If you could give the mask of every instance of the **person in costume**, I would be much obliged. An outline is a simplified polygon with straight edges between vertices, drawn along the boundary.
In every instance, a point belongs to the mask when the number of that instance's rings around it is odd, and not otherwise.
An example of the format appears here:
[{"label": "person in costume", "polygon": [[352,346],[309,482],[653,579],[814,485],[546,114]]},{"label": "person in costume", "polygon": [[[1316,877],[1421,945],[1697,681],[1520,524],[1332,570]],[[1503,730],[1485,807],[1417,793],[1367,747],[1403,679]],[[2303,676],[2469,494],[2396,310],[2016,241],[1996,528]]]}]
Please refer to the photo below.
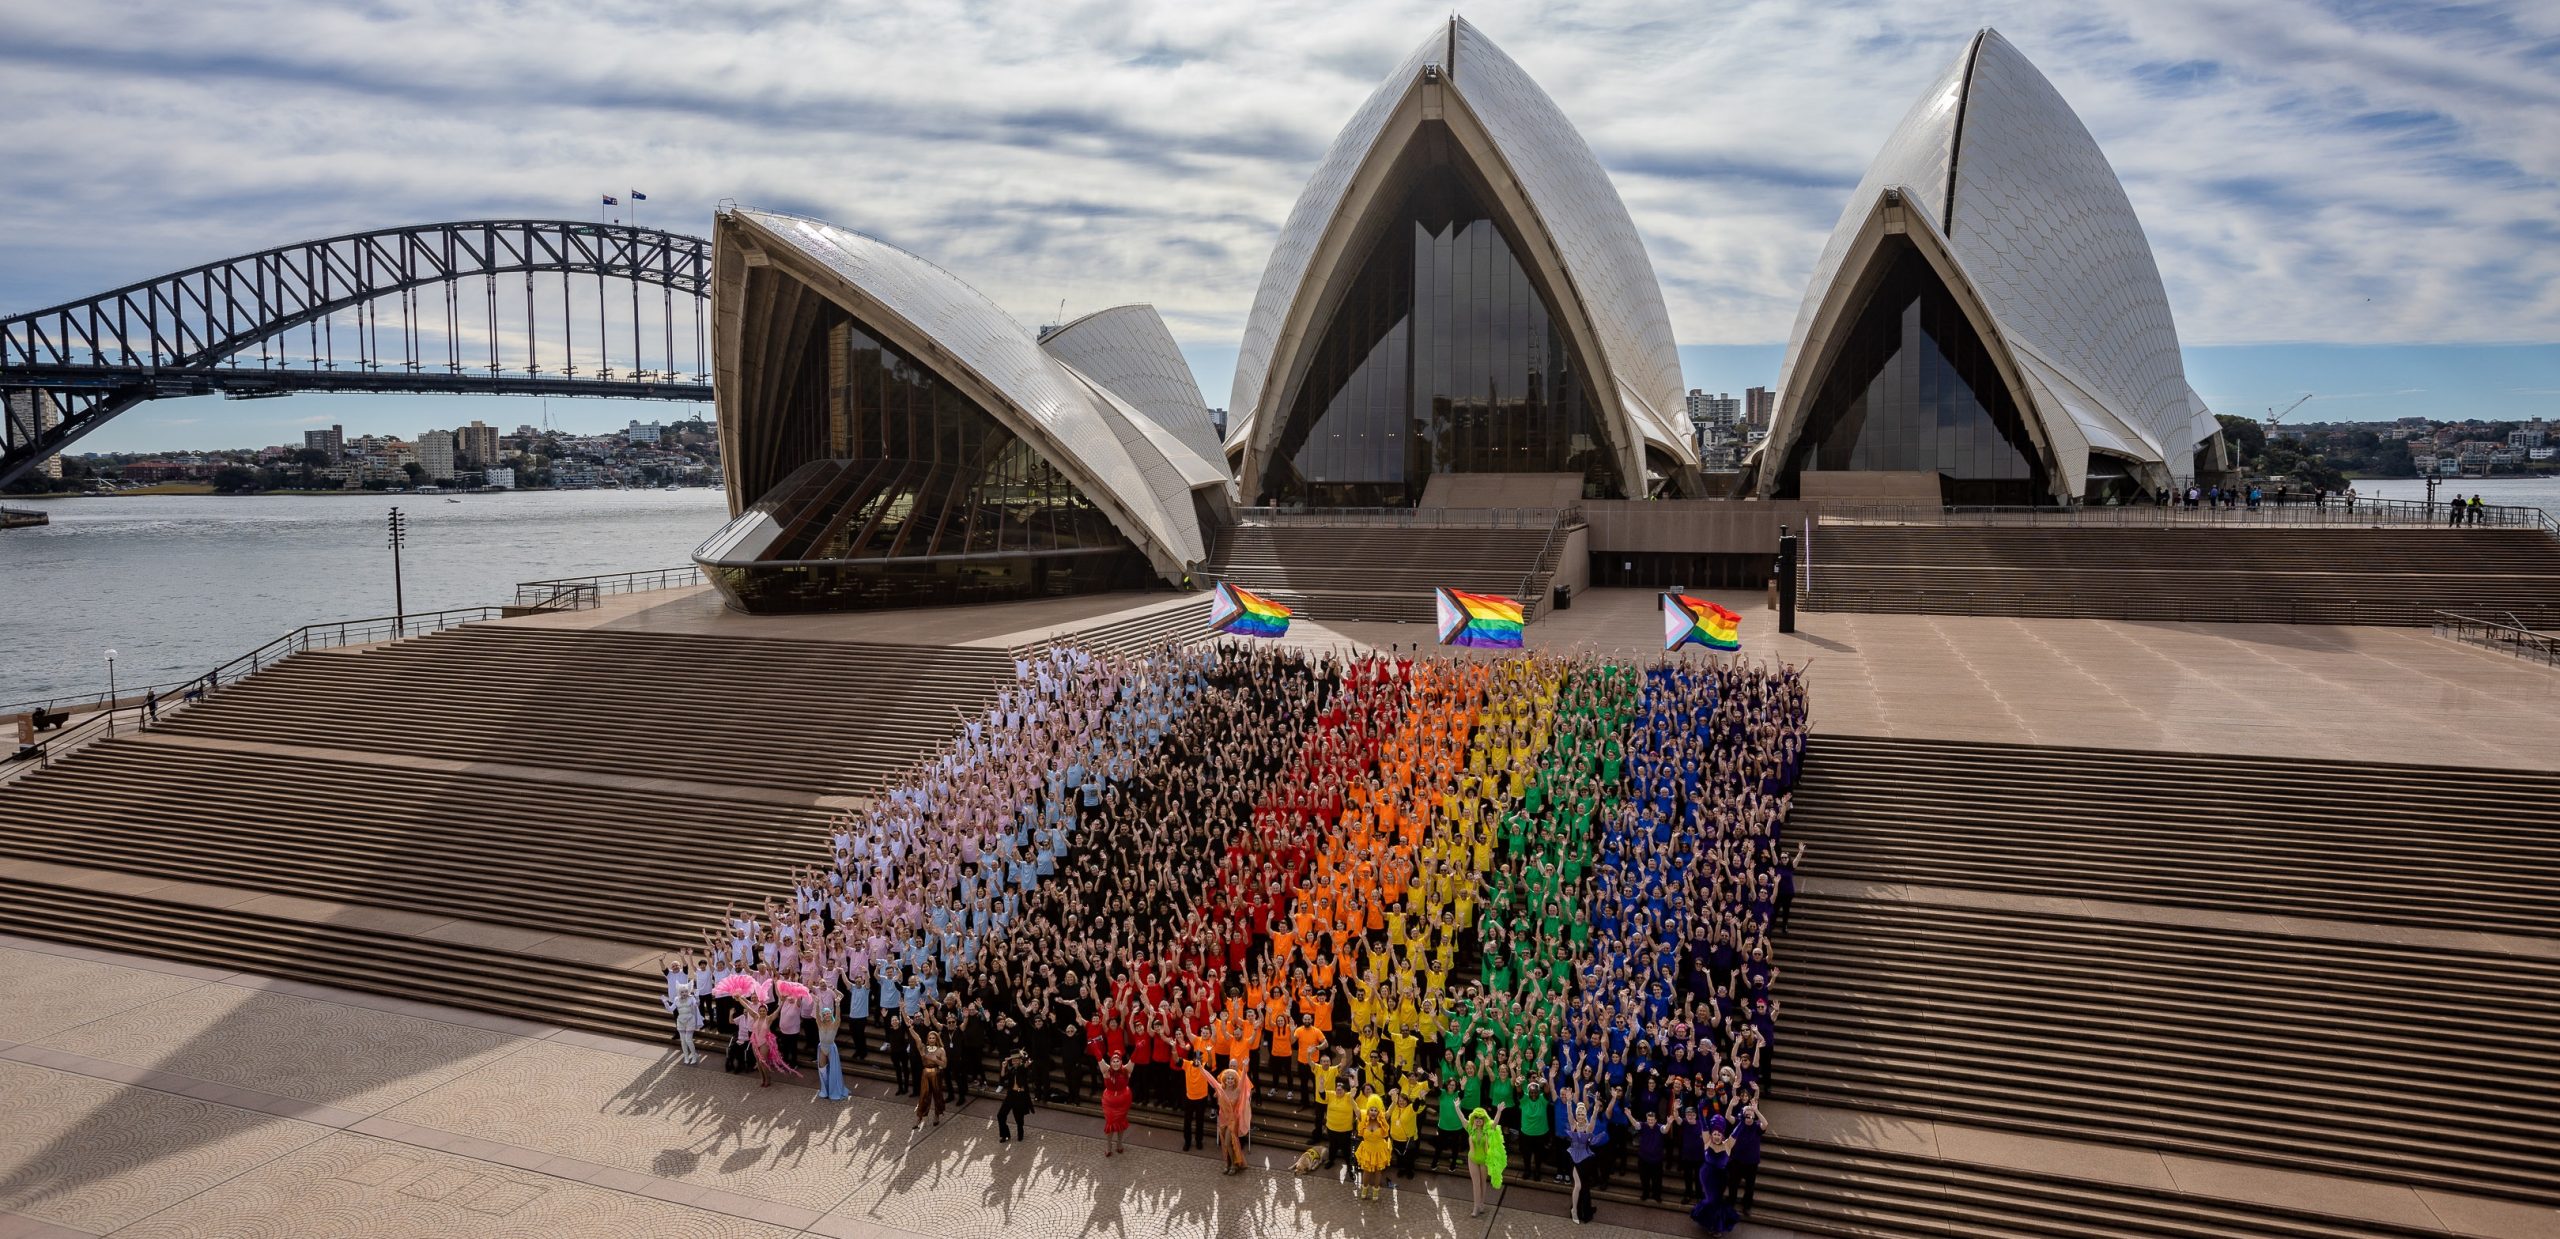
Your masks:
[{"label": "person in costume", "polygon": [[667,1006],[674,1018],[677,1037],[681,1048],[680,1062],[687,1065],[698,1063],[702,1057],[695,1045],[695,1034],[703,1025],[700,997],[691,970],[678,969],[669,971]]},{"label": "person in costume", "polygon": [[1129,1113],[1132,1103],[1131,1068],[1119,1054],[1112,1054],[1103,1069],[1103,1087],[1101,1098],[1106,1144],[1106,1157],[1114,1156],[1124,1148],[1125,1133],[1130,1126]]},{"label": "person in costume", "polygon": [[744,1001],[745,1019],[749,1024],[752,1051],[760,1079],[760,1087],[770,1087],[773,1072],[780,1072],[796,1079],[802,1074],[783,1060],[773,1025],[775,1011],[771,1003],[774,996],[769,986]]},{"label": "person in costume", "polygon": [[838,1041],[840,1019],[837,1007],[838,991],[830,985],[813,990],[816,1007],[815,1026],[819,1044],[820,1083],[818,1097],[823,1100],[840,1101],[848,1100],[850,1095],[843,1078]]},{"label": "person in costume", "polygon": [[1358,1143],[1355,1156],[1361,1175],[1360,1196],[1373,1201],[1381,1198],[1386,1173],[1392,1164],[1393,1154],[1389,1123],[1381,1097],[1373,1093],[1362,1099],[1357,1122]]},{"label": "person in costume", "polygon": [[1503,1176],[1507,1161],[1507,1152],[1499,1120],[1501,1111],[1499,1107],[1491,1113],[1480,1107],[1472,1110],[1465,1118],[1468,1146],[1468,1166],[1472,1205],[1470,1217],[1480,1216],[1483,1210],[1483,1197],[1488,1181],[1497,1194],[1503,1189]]},{"label": "person in costume", "polygon": [[1222,1157],[1226,1164],[1223,1173],[1232,1175],[1243,1172],[1245,1143],[1250,1134],[1252,1082],[1237,1066],[1230,1065],[1218,1076],[1218,1138]]},{"label": "person in costume", "polygon": [[923,1127],[928,1111],[937,1127],[944,1118],[945,1096],[943,1078],[948,1066],[948,1054],[939,1029],[931,1029],[919,1034],[914,1023],[909,1022],[906,1031],[915,1049],[919,1074],[915,1116],[911,1131]]}]

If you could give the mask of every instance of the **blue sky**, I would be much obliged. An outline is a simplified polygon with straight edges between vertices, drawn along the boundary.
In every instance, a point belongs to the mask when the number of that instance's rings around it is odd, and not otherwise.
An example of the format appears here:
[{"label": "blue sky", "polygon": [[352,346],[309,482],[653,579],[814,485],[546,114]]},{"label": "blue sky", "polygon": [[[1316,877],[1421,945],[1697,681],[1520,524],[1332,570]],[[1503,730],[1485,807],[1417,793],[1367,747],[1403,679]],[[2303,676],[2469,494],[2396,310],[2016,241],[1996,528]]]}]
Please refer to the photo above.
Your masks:
[{"label": "blue sky", "polygon": [[[1215,406],[1226,404],[1236,342],[1276,229],[1333,132],[1388,68],[1449,11],[1441,2],[1067,0],[1041,5],[740,0],[714,7],[641,0],[0,1],[0,292],[0,312],[34,308],[200,261],[386,223],[504,216],[589,217],[599,192],[648,191],[647,222],[701,229],[722,199],[810,213],[882,236],[951,268],[1030,323],[1132,300],[1162,308]],[[2401,5],[2360,0],[1797,3],[1502,0],[1463,10],[1553,94],[1612,173],[1657,266],[1693,386],[1730,391],[1771,382],[1809,270],[1849,191],[1895,121],[1979,25],[1997,25],[2071,100],[2123,179],[2159,260],[2196,387],[2221,410],[2253,413],[2315,391],[2306,419],[2560,413],[2560,4]],[[539,402],[302,397],[148,405],[83,443],[112,451],[289,441],[311,422],[404,433],[478,417],[507,426],[540,419]],[[595,430],[661,414],[645,405],[553,400],[554,424]]]}]

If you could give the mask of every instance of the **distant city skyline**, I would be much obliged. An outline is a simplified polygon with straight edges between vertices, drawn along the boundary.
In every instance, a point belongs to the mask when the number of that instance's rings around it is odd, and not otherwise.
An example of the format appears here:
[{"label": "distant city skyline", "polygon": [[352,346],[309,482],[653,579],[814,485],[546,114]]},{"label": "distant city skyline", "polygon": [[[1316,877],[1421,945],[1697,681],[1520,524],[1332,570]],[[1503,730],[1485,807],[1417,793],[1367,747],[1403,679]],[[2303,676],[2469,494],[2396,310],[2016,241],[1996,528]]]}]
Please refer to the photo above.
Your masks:
[{"label": "distant city skyline", "polygon": [[[2274,344],[2191,347],[2185,350],[2190,379],[2219,413],[2258,418],[2308,392],[2315,397],[2294,416],[2303,421],[2388,422],[2408,415],[2450,420],[2560,420],[2560,345],[2365,346]],[[303,431],[342,423],[349,436],[399,434],[465,424],[477,417],[511,432],[517,424],[542,424],[545,402],[542,398],[403,395],[303,395],[280,400],[224,401],[217,397],[153,401],[81,440],[72,454],[216,450],[301,441]],[[1752,386],[1774,386],[1784,350],[1781,344],[1681,347],[1686,387],[1739,395]],[[552,398],[547,402],[552,424],[566,433],[595,434],[623,429],[630,422],[672,422],[713,415],[705,402]],[[1231,373],[1234,348],[1184,349],[1212,407],[1224,404],[1224,387],[1208,388],[1207,375]]]}]

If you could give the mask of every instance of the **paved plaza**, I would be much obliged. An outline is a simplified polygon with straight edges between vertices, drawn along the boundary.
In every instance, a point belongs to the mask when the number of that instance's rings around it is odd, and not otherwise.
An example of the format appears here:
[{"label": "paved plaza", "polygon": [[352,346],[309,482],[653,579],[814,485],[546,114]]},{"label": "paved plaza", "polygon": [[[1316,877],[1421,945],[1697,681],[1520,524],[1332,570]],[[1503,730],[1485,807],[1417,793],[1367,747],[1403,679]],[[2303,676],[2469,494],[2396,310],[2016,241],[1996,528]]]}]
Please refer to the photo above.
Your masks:
[{"label": "paved plaza", "polygon": [[[2441,637],[2424,628],[1804,612],[1793,635],[1781,636],[1763,593],[1698,591],[1742,615],[1745,653],[1808,666],[1816,733],[2303,757],[2332,760],[2560,770],[2560,669]],[[708,587],[612,598],[600,609],[519,621],[562,626],[919,644],[1016,645],[1116,617],[1095,598],[893,613],[757,617],[724,610]],[[1568,609],[1543,613],[1528,628],[1532,648],[1587,649],[1649,658],[1660,650],[1656,591],[1605,589],[1579,593]],[[1431,642],[1429,624],[1332,623],[1304,613],[1292,623],[1292,643],[1367,647]],[[1119,612],[1202,604],[1167,598],[1136,603],[1115,595]]]},{"label": "paved plaza", "polygon": [[1470,1221],[1464,1177],[1416,1176],[1373,1205],[1359,1202],[1328,1174],[1299,1177],[1280,1167],[1296,1149],[1261,1149],[1264,1168],[1227,1180],[1209,1155],[1179,1153],[1176,1134],[1137,1127],[1125,1156],[1105,1160],[1094,1119],[1035,1112],[1030,1144],[999,1145],[985,1099],[911,1140],[908,1111],[876,1081],[857,1081],[854,1101],[828,1105],[797,1084],[764,1090],[711,1064],[683,1068],[664,1047],[612,1040],[495,1017],[33,941],[5,939],[0,959],[23,999],[0,1011],[0,1088],[10,1121],[0,1131],[0,1237],[495,1236],[873,1237],[1382,1235],[1528,1239],[1572,1233],[1611,1239],[1688,1229],[1685,1216],[1604,1204],[1597,1224],[1571,1227],[1558,1193],[1522,1190]]}]

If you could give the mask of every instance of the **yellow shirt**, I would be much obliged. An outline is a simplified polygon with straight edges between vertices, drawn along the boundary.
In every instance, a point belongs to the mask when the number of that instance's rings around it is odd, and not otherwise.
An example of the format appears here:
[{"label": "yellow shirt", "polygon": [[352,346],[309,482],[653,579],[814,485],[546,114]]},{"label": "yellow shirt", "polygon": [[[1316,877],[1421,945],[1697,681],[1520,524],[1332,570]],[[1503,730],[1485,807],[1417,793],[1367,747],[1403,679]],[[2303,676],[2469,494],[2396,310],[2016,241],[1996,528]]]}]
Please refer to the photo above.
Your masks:
[{"label": "yellow shirt", "polygon": [[1415,1108],[1400,1092],[1387,1111],[1391,1138],[1398,1142],[1414,1141],[1419,1135]]},{"label": "yellow shirt", "polygon": [[1319,1092],[1319,1097],[1325,1108],[1325,1129],[1332,1132],[1350,1132],[1353,1126],[1353,1098],[1348,1094],[1328,1087]]}]

